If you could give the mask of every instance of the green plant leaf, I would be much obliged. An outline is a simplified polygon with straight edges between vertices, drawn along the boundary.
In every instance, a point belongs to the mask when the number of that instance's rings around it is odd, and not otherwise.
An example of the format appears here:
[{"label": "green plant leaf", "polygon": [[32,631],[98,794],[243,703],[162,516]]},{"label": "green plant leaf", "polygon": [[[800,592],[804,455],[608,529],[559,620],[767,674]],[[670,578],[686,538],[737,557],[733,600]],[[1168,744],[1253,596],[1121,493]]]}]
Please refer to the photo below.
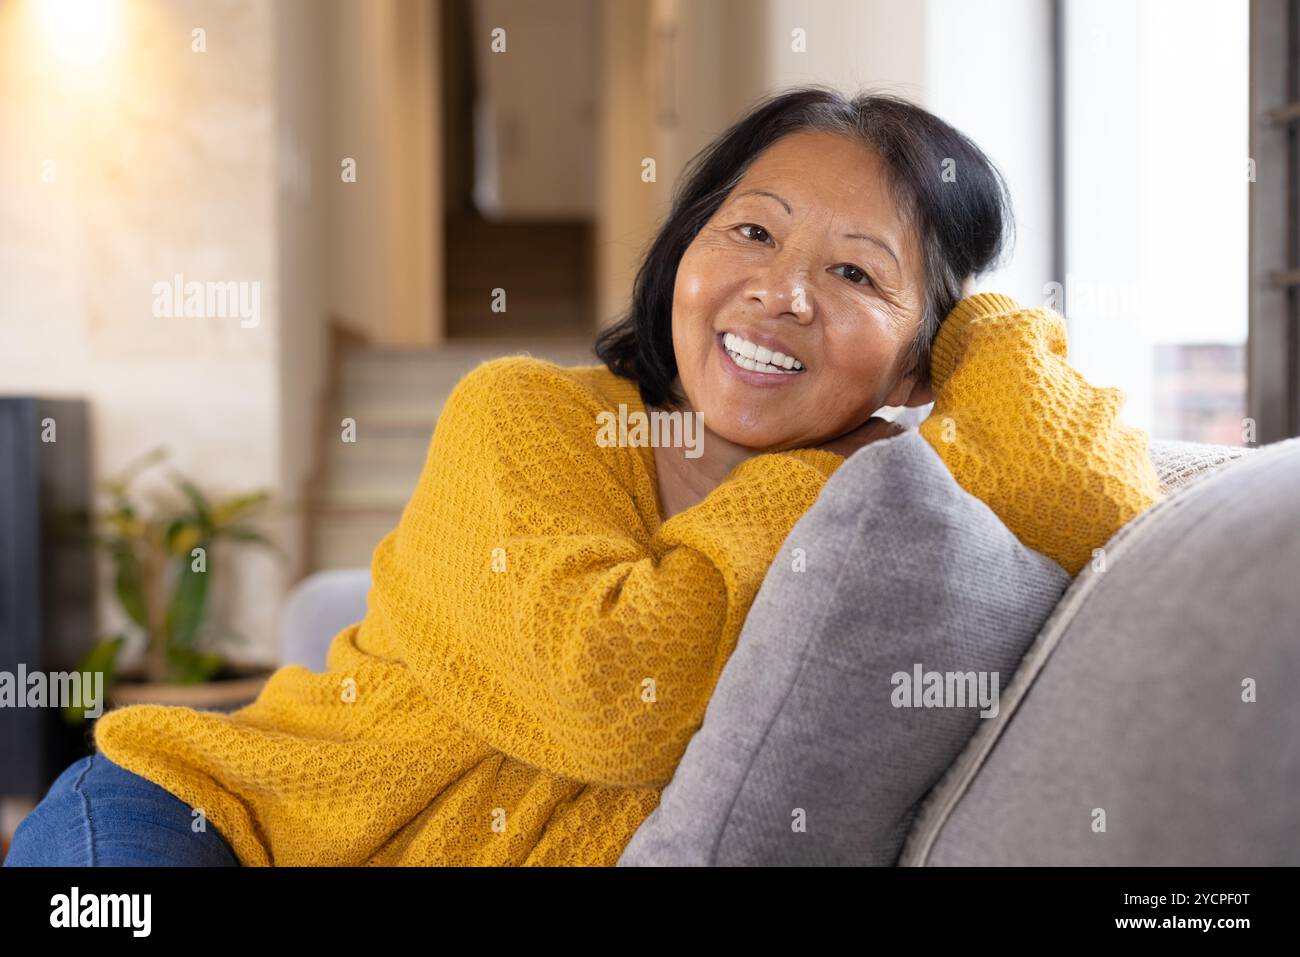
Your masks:
[{"label": "green plant leaf", "polygon": [[211,505],[206,497],[191,481],[180,475],[174,473],[171,478],[175,484],[186,496],[194,509],[196,522],[207,531],[211,531],[213,526]]},{"label": "green plant leaf", "polygon": [[172,645],[168,650],[171,680],[181,684],[196,684],[206,681],[218,672],[224,664],[224,658],[216,653],[199,652],[191,648]]},{"label": "green plant leaf", "polygon": [[231,525],[238,520],[267,502],[270,497],[270,493],[265,491],[258,491],[250,493],[238,495],[224,501],[212,509],[212,521],[215,528],[221,530]]},{"label": "green plant leaf", "polygon": [[168,523],[164,536],[164,541],[169,551],[172,551],[173,543],[182,530],[191,524],[186,518],[177,518]]},{"label": "green plant leaf", "polygon": [[[106,639],[96,644],[87,654],[78,666],[77,671],[84,673],[103,672],[103,694],[107,694],[115,679],[118,656],[125,642],[125,636],[119,634],[110,639]],[[84,696],[77,694],[74,699],[62,708],[62,717],[67,724],[76,726],[84,723],[86,706],[82,700]]]},{"label": "green plant leaf", "polygon": [[287,557],[282,548],[276,543],[260,531],[246,526],[232,526],[220,532],[221,537],[231,540],[260,545],[278,553],[283,557]]},{"label": "green plant leaf", "polygon": [[221,531],[224,537],[234,540],[260,544],[272,548],[279,547],[260,531],[243,526],[232,526]]},{"label": "green plant leaf", "polygon": [[189,557],[193,548],[204,544],[205,531],[202,526],[188,518],[181,518],[173,521],[168,525],[164,538],[167,550],[170,555]]},{"label": "green plant leaf", "polygon": [[133,622],[143,628],[147,628],[147,622],[141,568],[135,552],[130,543],[119,539],[113,544],[111,553],[115,569],[115,591],[122,608]]},{"label": "green plant leaf", "polygon": [[[209,589],[210,570],[201,572],[194,571],[191,556],[187,553],[178,558],[178,575],[167,614],[167,634],[170,647],[192,647],[205,613]],[[209,542],[203,542],[197,547],[203,547],[210,552]]]}]

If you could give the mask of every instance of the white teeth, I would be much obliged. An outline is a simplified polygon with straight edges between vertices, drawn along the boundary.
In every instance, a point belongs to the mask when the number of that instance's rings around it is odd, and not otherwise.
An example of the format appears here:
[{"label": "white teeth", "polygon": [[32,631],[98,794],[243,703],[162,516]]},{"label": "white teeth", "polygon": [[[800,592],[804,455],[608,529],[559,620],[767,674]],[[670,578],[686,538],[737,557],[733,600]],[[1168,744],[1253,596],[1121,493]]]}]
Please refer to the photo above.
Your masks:
[{"label": "white teeth", "polygon": [[744,368],[771,373],[790,373],[802,371],[804,367],[799,361],[778,351],[770,350],[732,333],[725,333],[723,337],[724,346],[737,364]]}]

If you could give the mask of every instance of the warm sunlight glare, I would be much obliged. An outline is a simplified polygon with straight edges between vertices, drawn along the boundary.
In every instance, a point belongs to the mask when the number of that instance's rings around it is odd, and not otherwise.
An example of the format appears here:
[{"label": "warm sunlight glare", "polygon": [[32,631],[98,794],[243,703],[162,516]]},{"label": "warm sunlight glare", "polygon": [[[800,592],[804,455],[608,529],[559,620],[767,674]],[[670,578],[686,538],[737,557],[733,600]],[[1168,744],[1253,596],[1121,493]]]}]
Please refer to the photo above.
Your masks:
[{"label": "warm sunlight glare", "polygon": [[110,48],[118,17],[117,0],[35,0],[34,6],[49,48],[65,64],[75,67],[93,66],[99,63]]}]

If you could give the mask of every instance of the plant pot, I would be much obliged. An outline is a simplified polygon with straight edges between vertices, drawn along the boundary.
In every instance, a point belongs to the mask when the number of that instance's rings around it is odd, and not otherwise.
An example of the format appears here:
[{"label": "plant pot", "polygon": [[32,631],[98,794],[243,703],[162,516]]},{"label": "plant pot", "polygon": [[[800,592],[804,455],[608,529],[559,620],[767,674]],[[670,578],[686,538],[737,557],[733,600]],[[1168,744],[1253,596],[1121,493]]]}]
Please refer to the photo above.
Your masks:
[{"label": "plant pot", "polygon": [[145,681],[141,671],[124,671],[119,673],[107,695],[109,708],[138,704],[166,705],[225,712],[234,711],[254,701],[274,670],[264,666],[228,662],[214,677],[203,683],[182,684]]}]

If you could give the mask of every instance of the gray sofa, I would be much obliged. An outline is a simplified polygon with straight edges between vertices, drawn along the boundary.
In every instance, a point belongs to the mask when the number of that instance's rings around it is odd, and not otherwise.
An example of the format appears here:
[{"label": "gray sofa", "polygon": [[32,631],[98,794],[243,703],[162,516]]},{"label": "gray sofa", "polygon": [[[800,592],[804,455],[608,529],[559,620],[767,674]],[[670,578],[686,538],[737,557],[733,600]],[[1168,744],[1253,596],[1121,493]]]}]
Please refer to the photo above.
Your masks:
[{"label": "gray sofa", "polygon": [[[1300,698],[1290,688],[1300,680],[1300,438],[1257,449],[1152,441],[1151,455],[1167,497],[1119,532],[1107,545],[1104,571],[1090,564],[1072,581],[1003,690],[998,717],[983,722],[916,813],[898,864],[911,866],[1049,864],[1300,864]],[[328,644],[338,630],[361,616],[368,577],[360,570],[307,580],[290,596],[281,622],[285,662],[322,669]]]},{"label": "gray sofa", "polygon": [[980,729],[923,804],[898,863],[905,865],[1300,865],[1300,615],[1300,438],[1256,449],[1237,462],[1226,449],[1153,443],[1153,457],[1171,495],[1120,531],[1108,546],[1106,571],[1084,568],[1060,601],[1003,696],[1003,712]]}]

